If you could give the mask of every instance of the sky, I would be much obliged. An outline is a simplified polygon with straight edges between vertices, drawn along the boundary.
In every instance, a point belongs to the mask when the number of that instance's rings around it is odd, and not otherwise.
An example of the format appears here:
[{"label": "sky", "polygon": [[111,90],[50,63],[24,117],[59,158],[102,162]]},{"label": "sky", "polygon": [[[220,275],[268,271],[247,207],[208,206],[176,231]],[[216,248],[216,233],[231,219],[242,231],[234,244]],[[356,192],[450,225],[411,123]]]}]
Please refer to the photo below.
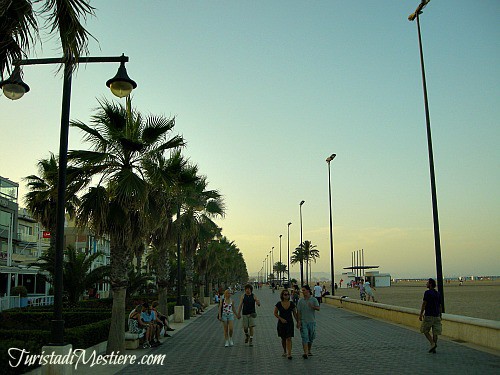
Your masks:
[{"label": "sky", "polygon": [[[300,243],[299,201],[306,200],[302,208],[303,239],[315,244],[321,255],[312,272],[330,273],[328,169],[325,159],[332,153],[338,154],[331,164],[335,275],[340,275],[351,263],[351,253],[364,248],[365,264],[380,266],[379,271],[398,277],[436,277],[432,208],[425,117],[416,23],[406,20],[419,1],[169,1],[92,0],[97,15],[87,20],[87,28],[97,40],[89,41],[90,56],[129,56],[128,75],[139,84],[133,95],[133,105],[142,113],[176,117],[176,131],[187,139],[185,153],[209,179],[209,187],[222,192],[227,208],[225,218],[218,221],[224,233],[243,253],[250,275],[258,273],[273,246],[275,262],[279,259],[281,233],[282,262],[286,263],[288,240],[287,225],[290,221],[290,252]],[[496,0],[471,1],[445,0],[430,2],[420,16],[433,143],[444,277],[471,275],[500,275],[500,146],[500,24],[497,19],[500,3]],[[36,173],[36,161],[58,152],[62,81],[56,66],[30,66],[24,68],[24,80],[32,90],[15,103],[0,95],[0,175],[20,183],[20,195],[27,193],[21,178]],[[117,64],[82,64],[73,78],[71,118],[87,122],[101,99],[115,100],[104,83],[116,74]],[[42,34],[42,43],[29,57],[34,58],[61,56],[55,38]],[[70,129],[69,149],[86,148],[78,129]]]}]

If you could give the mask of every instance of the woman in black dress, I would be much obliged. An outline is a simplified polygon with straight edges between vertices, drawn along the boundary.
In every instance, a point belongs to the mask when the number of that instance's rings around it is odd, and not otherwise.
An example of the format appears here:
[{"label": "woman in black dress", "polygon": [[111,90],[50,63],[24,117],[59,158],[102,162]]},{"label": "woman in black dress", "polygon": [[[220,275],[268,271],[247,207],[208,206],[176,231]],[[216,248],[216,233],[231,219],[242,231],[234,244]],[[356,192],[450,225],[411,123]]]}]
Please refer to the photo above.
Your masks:
[{"label": "woman in black dress", "polygon": [[292,359],[291,351],[292,349],[292,337],[294,337],[294,323],[293,316],[297,322],[297,316],[296,305],[290,299],[290,292],[285,288],[280,295],[280,301],[275,305],[274,314],[278,320],[277,329],[278,336],[281,338],[283,350],[283,356],[287,356],[289,360]]}]

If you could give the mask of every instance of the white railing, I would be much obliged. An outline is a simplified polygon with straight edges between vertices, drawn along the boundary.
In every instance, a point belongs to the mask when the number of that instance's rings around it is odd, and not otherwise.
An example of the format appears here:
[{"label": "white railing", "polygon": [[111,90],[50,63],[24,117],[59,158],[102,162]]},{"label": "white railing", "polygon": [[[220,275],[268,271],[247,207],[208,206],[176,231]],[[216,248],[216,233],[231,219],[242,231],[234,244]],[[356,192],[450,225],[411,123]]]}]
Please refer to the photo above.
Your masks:
[{"label": "white railing", "polygon": [[25,298],[18,296],[13,296],[7,297],[0,297],[0,311],[3,311],[14,308],[18,308],[28,306],[39,306],[54,305],[54,296],[34,296]]},{"label": "white railing", "polygon": [[21,297],[19,296],[13,296],[7,297],[8,296],[0,298],[0,311],[9,310],[7,309],[15,308],[19,308],[21,304]]},{"label": "white railing", "polygon": [[53,305],[54,303],[54,296],[39,296],[37,297],[29,297],[28,300],[28,305],[31,306],[40,306]]}]

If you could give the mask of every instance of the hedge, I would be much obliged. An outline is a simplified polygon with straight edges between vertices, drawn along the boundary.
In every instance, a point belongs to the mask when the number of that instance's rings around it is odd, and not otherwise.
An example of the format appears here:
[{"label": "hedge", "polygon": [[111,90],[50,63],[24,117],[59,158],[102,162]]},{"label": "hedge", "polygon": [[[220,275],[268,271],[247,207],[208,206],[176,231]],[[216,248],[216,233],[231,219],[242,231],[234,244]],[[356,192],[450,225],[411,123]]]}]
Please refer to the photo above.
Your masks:
[{"label": "hedge", "polygon": [[[7,311],[0,314],[0,329],[6,329],[29,330],[33,329],[46,330],[50,330],[53,317],[53,312],[29,312]],[[70,328],[87,324],[110,318],[112,311],[66,311],[63,314],[63,318],[65,322],[65,327]]]},{"label": "hedge", "polygon": [[[23,331],[2,329],[0,332],[0,374],[21,374],[38,366],[33,366],[19,365],[19,367],[13,368],[9,365],[9,359],[8,348],[14,348],[25,349],[32,354],[40,354],[43,346],[50,342],[52,334],[48,331],[37,330]],[[84,349],[92,346],[107,340],[111,319],[107,319],[98,322],[77,327],[71,328],[65,330],[65,338],[66,342],[72,345],[73,349]]]}]

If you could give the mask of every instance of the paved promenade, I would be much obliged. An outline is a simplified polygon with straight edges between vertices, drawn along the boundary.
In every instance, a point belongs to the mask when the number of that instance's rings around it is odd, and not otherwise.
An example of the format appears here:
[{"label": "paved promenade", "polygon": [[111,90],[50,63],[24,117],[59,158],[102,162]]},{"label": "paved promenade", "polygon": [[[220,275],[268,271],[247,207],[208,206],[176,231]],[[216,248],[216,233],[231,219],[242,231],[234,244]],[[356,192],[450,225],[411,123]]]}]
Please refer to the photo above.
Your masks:
[{"label": "paved promenade", "polygon": [[292,361],[282,356],[281,342],[276,333],[276,319],[273,314],[274,306],[279,298],[279,292],[273,293],[268,289],[254,290],[263,305],[258,310],[257,324],[253,347],[244,344],[244,336],[240,320],[235,321],[234,347],[224,347],[223,331],[220,323],[216,318],[216,309],[212,308],[200,317],[195,318],[181,330],[177,330],[172,338],[167,338],[160,347],[148,350],[140,349],[126,352],[129,354],[167,354],[164,366],[130,365],[120,370],[117,374],[198,374],[350,374],[361,373],[378,374],[500,374],[500,353],[489,353],[471,348],[463,344],[444,339],[439,340],[437,354],[428,354],[428,343],[423,335],[405,327],[379,321],[334,307],[323,304],[317,314],[317,338],[313,345],[313,356],[306,360],[302,358],[302,348],[298,329],[293,340]]}]

